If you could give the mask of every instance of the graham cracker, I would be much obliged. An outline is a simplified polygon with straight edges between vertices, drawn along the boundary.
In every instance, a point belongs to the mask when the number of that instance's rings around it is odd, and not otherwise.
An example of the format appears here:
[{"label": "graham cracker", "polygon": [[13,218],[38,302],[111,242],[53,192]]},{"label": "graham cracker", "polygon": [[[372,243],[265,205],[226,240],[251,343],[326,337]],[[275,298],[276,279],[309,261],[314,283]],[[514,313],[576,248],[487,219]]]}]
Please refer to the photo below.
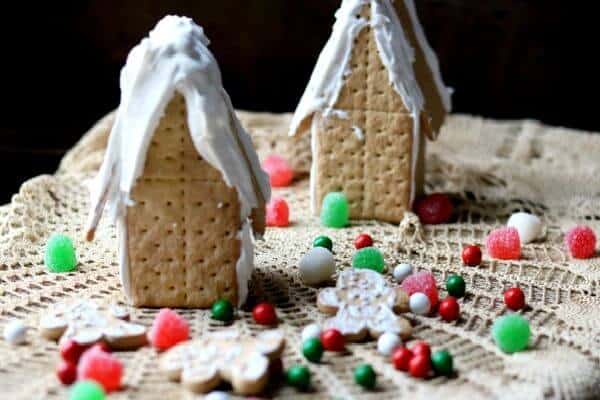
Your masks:
[{"label": "graham cracker", "polygon": [[[343,191],[349,199],[351,219],[376,219],[397,223],[401,221],[405,211],[409,209],[411,184],[413,133],[413,120],[402,100],[390,83],[388,72],[381,61],[373,33],[370,27],[365,27],[355,40],[350,61],[350,72],[334,108],[347,112],[349,119],[317,116],[317,161],[317,169],[315,189],[316,211],[320,210],[323,197],[330,191]],[[364,142],[352,131],[352,126],[359,127],[364,137]],[[369,19],[370,6],[365,4],[360,14]]]},{"label": "graham cracker", "polygon": [[160,307],[184,307],[203,308],[210,307],[214,301],[224,297],[237,305],[236,263],[240,256],[241,242],[236,238],[240,227],[240,208],[236,191],[225,184],[219,171],[203,160],[193,145],[187,124],[187,112],[184,98],[177,93],[168,105],[149,146],[143,173],[134,186],[131,197],[136,204],[127,208],[127,222],[131,301],[137,306]]}]

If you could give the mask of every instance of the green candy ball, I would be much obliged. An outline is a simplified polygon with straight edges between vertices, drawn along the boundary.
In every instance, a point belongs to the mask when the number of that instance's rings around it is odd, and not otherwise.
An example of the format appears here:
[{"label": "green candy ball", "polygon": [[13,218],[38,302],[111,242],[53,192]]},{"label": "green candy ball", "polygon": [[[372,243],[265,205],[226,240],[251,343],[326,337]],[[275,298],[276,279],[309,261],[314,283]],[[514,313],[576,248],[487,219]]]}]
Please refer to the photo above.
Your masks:
[{"label": "green candy ball", "polygon": [[311,375],[309,370],[306,366],[300,365],[294,365],[287,370],[286,375],[286,379],[289,385],[293,386],[299,389],[303,390],[307,389],[310,385]]},{"label": "green candy ball", "polygon": [[354,371],[354,379],[357,384],[367,389],[371,389],[375,386],[376,382],[376,376],[375,372],[370,364],[363,364],[356,367]]},{"label": "green candy ball", "polygon": [[364,269],[371,269],[377,272],[381,273],[384,271],[385,267],[383,255],[379,250],[373,247],[367,247],[359,250],[354,254],[352,262],[352,266],[355,268]]},{"label": "green candy ball", "polygon": [[505,353],[512,353],[521,351],[526,349],[528,345],[531,333],[529,323],[525,318],[517,314],[510,314],[496,319],[492,327],[492,336],[498,347]]},{"label": "green candy ball", "polygon": [[315,238],[313,242],[313,247],[322,247],[326,248],[330,251],[332,251],[333,243],[331,239],[328,237],[323,235]]},{"label": "green candy ball", "polygon": [[221,299],[212,304],[211,311],[211,316],[213,319],[225,322],[228,322],[232,320],[234,316],[234,308],[231,302],[225,299]]},{"label": "green candy ball", "polygon": [[102,386],[93,381],[89,380],[82,380],[75,383],[71,388],[69,396],[69,400],[104,400],[106,396]]},{"label": "green candy ball", "polygon": [[349,207],[347,198],[345,194],[341,192],[330,192],[324,197],[321,209],[321,213],[320,217],[322,225],[327,226],[325,227],[340,228],[344,227],[348,224],[349,218]]},{"label": "green candy ball", "polygon": [[45,252],[45,263],[51,272],[69,272],[76,269],[77,262],[74,245],[71,239],[67,236],[60,234],[53,234],[49,239],[46,245]]},{"label": "green candy ball", "polygon": [[441,350],[436,352],[431,356],[431,360],[432,366],[436,373],[440,375],[450,375],[453,370],[453,359],[450,353],[446,350]]},{"label": "green candy ball", "polygon": [[315,363],[320,361],[323,355],[323,350],[324,352],[323,346],[320,339],[316,338],[309,338],[303,343],[302,348],[302,352],[305,358],[310,361]]},{"label": "green candy ball", "polygon": [[446,281],[446,286],[447,292],[452,296],[457,297],[463,297],[465,293],[465,289],[466,287],[464,279],[460,275],[453,274],[448,277]]}]

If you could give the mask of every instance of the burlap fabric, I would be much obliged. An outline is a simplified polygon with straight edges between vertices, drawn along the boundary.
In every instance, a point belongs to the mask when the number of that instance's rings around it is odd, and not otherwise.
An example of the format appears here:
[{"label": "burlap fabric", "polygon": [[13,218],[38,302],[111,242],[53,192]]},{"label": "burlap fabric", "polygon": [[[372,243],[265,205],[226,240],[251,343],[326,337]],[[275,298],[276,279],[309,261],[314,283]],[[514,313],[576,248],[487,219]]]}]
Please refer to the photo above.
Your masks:
[{"label": "burlap fabric", "polygon": [[[275,191],[289,200],[293,224],[288,228],[267,230],[265,241],[258,243],[252,296],[275,302],[289,344],[284,354],[284,364],[306,363],[300,353],[300,331],[305,324],[327,318],[315,308],[316,289],[302,286],[297,274],[297,263],[317,234],[329,234],[334,241],[338,267],[348,268],[353,251],[352,240],[359,232],[369,232],[384,252],[388,266],[409,260],[417,269],[433,271],[440,283],[452,271],[464,275],[469,293],[462,303],[461,319],[455,323],[442,323],[438,317],[414,317],[415,338],[428,340],[434,348],[446,347],[454,354],[457,376],[420,381],[397,371],[375,351],[374,342],[351,344],[347,353],[339,355],[327,353],[321,364],[308,364],[313,374],[312,392],[301,393],[284,386],[272,385],[266,395],[287,398],[449,399],[454,398],[487,399],[600,398],[600,256],[586,261],[571,261],[562,244],[562,231],[576,223],[586,223],[600,233],[600,136],[544,126],[531,121],[502,123],[463,116],[452,116],[438,141],[428,148],[427,190],[453,193],[457,203],[457,223],[433,227],[420,225],[410,218],[398,226],[368,221],[340,230],[324,229],[308,212],[308,180],[298,181],[293,187]],[[88,210],[86,182],[100,163],[108,121],[103,128],[95,128],[65,159],[56,175],[37,177],[25,183],[9,205],[0,208],[0,280],[1,306],[0,327],[11,317],[23,318],[31,327],[53,302],[76,297],[91,297],[103,301],[124,300],[117,274],[115,230],[103,220],[95,243],[84,243],[82,226]],[[0,340],[0,399],[64,399],[66,392],[52,372],[59,359],[56,344],[41,338],[33,330],[28,345],[13,347]],[[522,261],[485,260],[480,268],[462,267],[459,248],[465,243],[483,243],[486,234],[516,210],[528,210],[542,216],[547,228],[543,241],[524,246]],[[149,347],[138,351],[117,354],[126,364],[125,390],[110,396],[116,399],[174,399],[190,396],[176,384],[167,382],[157,369],[157,354]],[[489,336],[493,319],[507,312],[500,297],[504,289],[517,284],[524,289],[530,308],[523,312],[532,325],[531,350],[511,356],[500,353]],[[79,260],[79,271],[68,274],[48,274],[43,264],[43,243],[52,232],[63,232],[75,238]],[[263,154],[278,146],[286,156],[294,152],[304,157],[299,163],[307,167],[309,154],[305,141],[283,146],[286,116],[256,116],[265,128],[271,119],[277,128],[252,131]],[[372,363],[379,376],[376,392],[366,392],[353,383],[352,370],[358,363]],[[184,310],[195,337],[223,328],[211,320],[207,311]],[[260,330],[247,311],[241,311],[233,325],[249,335]],[[132,319],[150,325],[156,310],[134,309]]]}]

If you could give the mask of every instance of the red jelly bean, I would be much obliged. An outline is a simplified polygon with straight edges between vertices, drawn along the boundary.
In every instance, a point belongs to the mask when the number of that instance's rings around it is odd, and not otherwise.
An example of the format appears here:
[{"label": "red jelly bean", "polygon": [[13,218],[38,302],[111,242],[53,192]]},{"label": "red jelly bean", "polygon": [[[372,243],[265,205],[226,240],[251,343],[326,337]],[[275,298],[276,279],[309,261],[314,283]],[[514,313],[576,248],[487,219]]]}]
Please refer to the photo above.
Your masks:
[{"label": "red jelly bean", "polygon": [[410,375],[416,378],[425,378],[429,375],[431,368],[431,364],[430,357],[422,354],[416,354],[409,362],[409,371]]},{"label": "red jelly bean", "polygon": [[410,349],[415,356],[418,355],[422,355],[428,357],[432,356],[431,355],[431,349],[429,345],[425,342],[424,341],[420,341],[416,343],[410,348]]},{"label": "red jelly bean", "polygon": [[272,227],[287,227],[289,224],[289,207],[285,199],[279,197],[275,197],[270,200],[266,207],[266,225]]},{"label": "red jelly bean", "polygon": [[392,354],[392,362],[394,366],[397,370],[405,371],[409,371],[409,363],[413,356],[413,352],[405,347],[398,347]]},{"label": "red jelly bean", "polygon": [[60,354],[62,359],[75,365],[77,364],[83,352],[87,350],[89,346],[82,345],[78,343],[71,339],[61,342],[59,349]]},{"label": "red jelly bean", "polygon": [[152,345],[159,350],[166,350],[189,338],[189,325],[187,321],[173,310],[165,308],[160,310],[156,316],[149,334],[149,338]]},{"label": "red jelly bean", "polygon": [[56,369],[56,373],[57,377],[62,384],[66,385],[70,385],[76,381],[77,375],[77,365],[71,361],[61,360],[58,365]]},{"label": "red jelly bean", "polygon": [[371,236],[367,234],[361,234],[354,240],[354,245],[356,249],[359,249],[367,247],[372,247],[373,245],[373,240]]},{"label": "red jelly bean", "polygon": [[270,155],[263,161],[262,166],[265,171],[269,176],[270,180],[271,187],[281,187],[290,185],[293,179],[293,170],[287,161],[283,158],[279,156],[275,155]]},{"label": "red jelly bean", "polygon": [[335,329],[328,329],[321,334],[321,341],[324,349],[328,351],[340,352],[345,350],[345,338],[343,334],[339,330]]},{"label": "red jelly bean", "polygon": [[507,307],[512,310],[515,311],[525,308],[525,296],[522,290],[516,286],[505,291],[503,297],[504,297],[504,301]]},{"label": "red jelly bean", "polygon": [[277,322],[277,317],[275,309],[273,305],[267,302],[263,302],[258,304],[253,308],[252,313],[254,319],[256,323],[263,325],[275,325]]},{"label": "red jelly bean", "polygon": [[464,264],[468,266],[477,266],[481,264],[482,258],[482,253],[480,247],[475,245],[468,245],[463,248],[462,255],[462,259]]},{"label": "red jelly bean", "polygon": [[593,230],[586,226],[576,226],[567,232],[565,236],[565,242],[571,254],[574,258],[583,259],[591,258],[595,254],[595,250],[597,241],[596,236]]},{"label": "red jelly bean", "polygon": [[446,194],[436,193],[424,197],[417,201],[415,205],[415,212],[419,217],[420,221],[424,224],[442,224],[450,221],[454,210],[454,207],[449,197]]},{"label": "red jelly bean", "polygon": [[448,296],[439,303],[438,311],[442,319],[447,322],[457,320],[460,314],[460,308],[456,298],[452,297],[453,296]]}]

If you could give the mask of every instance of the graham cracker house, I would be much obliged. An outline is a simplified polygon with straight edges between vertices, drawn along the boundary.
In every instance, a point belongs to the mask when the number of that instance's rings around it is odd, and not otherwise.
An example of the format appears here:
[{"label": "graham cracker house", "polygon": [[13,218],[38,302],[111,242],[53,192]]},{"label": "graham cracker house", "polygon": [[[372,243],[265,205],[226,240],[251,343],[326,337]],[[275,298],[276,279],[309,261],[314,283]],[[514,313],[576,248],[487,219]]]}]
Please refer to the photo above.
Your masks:
[{"label": "graham cracker house", "polygon": [[271,197],[267,175],[262,170],[249,136],[240,125],[229,98],[222,85],[219,66],[207,47],[209,43],[201,28],[188,18],[167,16],[130,53],[121,74],[121,99],[101,170],[91,188],[92,199],[88,238],[92,239],[105,206],[117,225],[121,281],[128,297],[135,306],[162,307],[210,307],[214,301],[224,298],[239,306],[245,301],[253,266],[253,233],[263,234],[265,225],[265,202]]},{"label": "graham cracker house", "polygon": [[337,14],[332,34],[320,55],[309,83],[292,119],[290,130],[291,135],[310,130],[313,161],[311,168],[311,205],[314,213],[318,213],[324,196],[330,192],[344,192],[348,198],[351,219],[376,219],[397,223],[401,221],[405,211],[410,210],[415,197],[422,192],[424,177],[424,157],[426,137],[434,141],[451,106],[450,91],[443,84],[436,56],[427,41],[418,19],[413,0],[344,0]]}]

